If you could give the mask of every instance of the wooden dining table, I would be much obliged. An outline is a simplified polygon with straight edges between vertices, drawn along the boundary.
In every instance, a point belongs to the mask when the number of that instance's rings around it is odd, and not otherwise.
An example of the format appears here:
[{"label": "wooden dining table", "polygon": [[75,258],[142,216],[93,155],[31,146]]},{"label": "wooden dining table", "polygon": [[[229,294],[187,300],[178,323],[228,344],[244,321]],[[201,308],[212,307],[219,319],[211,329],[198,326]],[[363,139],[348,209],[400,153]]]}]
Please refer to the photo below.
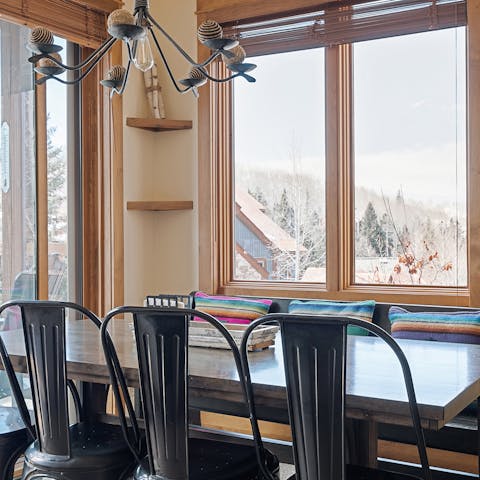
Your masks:
[{"label": "wooden dining table", "polygon": [[[346,416],[356,425],[363,444],[362,463],[371,464],[376,463],[376,427],[379,422],[390,424],[407,425],[411,424],[407,397],[400,366],[392,351],[379,339],[372,337],[348,336],[346,388]],[[480,345],[476,345],[407,340],[398,340],[411,367],[422,422],[425,429],[440,429],[480,395]],[[227,350],[196,347],[189,347],[189,397],[190,407],[200,410],[243,416],[247,415],[244,399],[231,353]],[[110,381],[98,332],[95,326],[86,320],[72,320],[67,322],[67,371],[70,378],[83,382],[90,397],[89,402],[93,410],[105,411],[105,399],[102,395]],[[251,352],[249,357],[259,418],[288,424],[285,382],[281,342],[278,337],[274,346],[261,351]],[[134,337],[129,321],[120,319],[112,322],[111,333],[129,386],[138,388],[138,371]],[[21,372],[26,372],[25,351],[21,329],[1,333],[15,369]]]}]

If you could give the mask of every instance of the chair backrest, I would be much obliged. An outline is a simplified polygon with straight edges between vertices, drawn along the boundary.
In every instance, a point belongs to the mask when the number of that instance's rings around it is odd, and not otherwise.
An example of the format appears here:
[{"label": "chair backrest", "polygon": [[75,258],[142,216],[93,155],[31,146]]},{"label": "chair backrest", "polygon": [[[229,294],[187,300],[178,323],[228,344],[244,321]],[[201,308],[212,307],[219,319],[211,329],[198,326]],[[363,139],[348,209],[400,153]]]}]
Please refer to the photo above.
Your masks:
[{"label": "chair backrest", "polygon": [[[133,435],[138,439],[138,426],[135,419],[121,369],[112,361],[116,356],[113,344],[108,333],[108,323],[116,316],[131,314],[133,318],[140,377],[140,388],[145,422],[149,475],[157,475],[173,479],[188,479],[188,387],[187,383],[188,359],[188,325],[192,316],[199,317],[215,326],[229,343],[239,372],[239,378],[243,378],[239,351],[233,339],[224,326],[210,315],[188,309],[152,307],[120,307],[109,312],[102,323],[101,336],[110,373],[112,386],[126,439],[132,449],[136,451],[137,461],[141,461],[138,441],[128,434],[125,407],[129,412]],[[257,452],[261,455],[259,445]]]},{"label": "chair backrest", "polygon": [[42,452],[61,457],[70,457],[69,416],[67,392],[68,382],[66,372],[66,356],[65,313],[67,309],[77,312],[89,319],[100,329],[101,321],[93,313],[81,306],[70,302],[36,301],[12,301],[4,304],[0,307],[0,313],[7,308],[19,307],[21,312],[28,370],[30,379],[38,442]]},{"label": "chair backrest", "polygon": [[248,362],[247,342],[249,334],[257,327],[268,322],[279,322],[282,339],[289,414],[292,431],[296,476],[296,480],[343,480],[345,476],[345,449],[344,430],[345,408],[345,376],[347,347],[347,326],[350,324],[359,326],[380,337],[391,347],[399,360],[403,371],[412,418],[417,437],[417,441],[424,478],[431,480],[424,438],[409,365],[402,350],[391,336],[381,328],[368,322],[352,318],[315,315],[271,314],[252,322],[246,330],[240,350],[248,397],[253,423],[257,423],[254,398]]}]

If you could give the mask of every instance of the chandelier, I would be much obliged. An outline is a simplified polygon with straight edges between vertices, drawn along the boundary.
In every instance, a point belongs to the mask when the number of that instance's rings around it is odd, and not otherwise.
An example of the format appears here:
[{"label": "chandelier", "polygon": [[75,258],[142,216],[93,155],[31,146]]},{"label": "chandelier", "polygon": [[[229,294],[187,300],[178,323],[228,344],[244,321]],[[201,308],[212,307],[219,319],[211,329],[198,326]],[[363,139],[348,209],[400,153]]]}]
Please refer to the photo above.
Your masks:
[{"label": "chandelier", "polygon": [[[248,74],[257,65],[245,62],[246,53],[237,40],[223,37],[222,27],[214,20],[207,20],[199,26],[197,34],[199,41],[211,50],[211,54],[204,62],[198,63],[178,44],[152,16],[149,10],[149,0],[136,0],[133,14],[124,9],[115,10],[109,16],[107,22],[108,38],[87,58],[79,64],[71,66],[62,63],[60,52],[62,47],[53,43],[54,39],[53,34],[44,27],[37,27],[32,30],[28,46],[34,55],[27,60],[35,65],[34,70],[42,76],[36,79],[36,84],[42,84],[51,79],[67,85],[78,84],[90,73],[118,40],[125,42],[128,55],[128,66],[115,65],[107,73],[105,78],[100,82],[103,86],[111,89],[111,95],[124,93],[132,64],[141,71],[146,72],[155,65],[150,41],[153,41],[170,79],[178,92],[183,93],[191,90],[198,97],[198,87],[204,85],[208,80],[219,83],[227,82],[237,77],[242,77],[249,82],[255,82],[255,78]],[[179,52],[190,65],[190,70],[186,77],[177,81],[173,74],[156,33],[155,29]],[[216,78],[208,73],[207,66],[220,56],[230,73],[225,78]],[[65,80],[58,76],[67,71],[75,72],[73,79]]]}]

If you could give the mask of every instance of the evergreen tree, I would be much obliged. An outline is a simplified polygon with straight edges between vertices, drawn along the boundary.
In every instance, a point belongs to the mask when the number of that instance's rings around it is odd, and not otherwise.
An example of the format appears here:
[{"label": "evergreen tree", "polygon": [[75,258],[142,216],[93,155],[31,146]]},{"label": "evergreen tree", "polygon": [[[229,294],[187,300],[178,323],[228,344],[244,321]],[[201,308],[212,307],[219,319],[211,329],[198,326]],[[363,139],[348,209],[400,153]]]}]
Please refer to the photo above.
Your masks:
[{"label": "evergreen tree", "polygon": [[366,240],[368,246],[372,251],[373,254],[377,256],[386,256],[387,254],[386,235],[380,224],[374,207],[371,201],[367,206],[363,217],[360,221],[359,229],[361,234]]},{"label": "evergreen tree", "polygon": [[264,193],[257,187],[254,189],[248,189],[248,193],[254,198],[261,204],[265,207],[263,212],[267,215],[269,215],[270,210],[267,199],[266,198]]},{"label": "evergreen tree", "polygon": [[391,220],[388,215],[384,213],[381,218],[380,223],[381,228],[385,234],[385,256],[390,257],[395,254],[397,241],[394,226]]},{"label": "evergreen tree", "polygon": [[47,173],[48,195],[48,235],[50,241],[59,240],[59,235],[65,234],[67,223],[65,206],[66,200],[66,179],[65,156],[62,147],[55,145],[53,139],[56,129],[55,127],[49,127],[47,133],[47,152],[48,158]]},{"label": "evergreen tree", "polygon": [[288,199],[288,195],[286,189],[284,188],[279,202],[276,202],[273,207],[273,218],[276,223],[283,229],[288,233],[293,236],[295,235],[295,212]]}]

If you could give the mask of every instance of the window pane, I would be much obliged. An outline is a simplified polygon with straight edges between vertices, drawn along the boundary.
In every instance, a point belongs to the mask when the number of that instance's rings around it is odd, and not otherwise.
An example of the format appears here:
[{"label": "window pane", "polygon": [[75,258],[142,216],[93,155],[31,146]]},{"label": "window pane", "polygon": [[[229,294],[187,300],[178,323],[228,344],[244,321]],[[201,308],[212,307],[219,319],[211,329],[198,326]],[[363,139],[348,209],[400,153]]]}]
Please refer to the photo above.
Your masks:
[{"label": "window pane", "polygon": [[278,54],[248,59],[259,67],[253,72],[258,81],[254,84],[236,80],[234,94],[234,152],[235,198],[234,253],[235,259],[234,278],[238,280],[263,280],[325,282],[325,104],[324,49],[311,50]]},{"label": "window pane", "polygon": [[[48,257],[49,279],[49,300],[69,300],[68,290],[68,229],[73,227],[74,222],[68,220],[68,203],[69,199],[68,184],[68,121],[67,110],[69,106],[67,98],[67,89],[72,88],[55,81],[46,82],[47,93],[47,171],[48,193]],[[67,61],[67,42],[63,39],[55,37],[55,43],[63,47],[61,54],[63,59]],[[60,77],[66,81],[66,72]]]},{"label": "window pane", "polygon": [[[1,91],[0,116],[0,279],[2,302],[11,299],[36,299],[36,228],[35,187],[36,183],[35,166],[35,130],[33,78],[31,65],[26,60],[28,53],[25,48],[30,32],[27,28],[0,20],[0,87]],[[19,308],[10,308],[3,312],[0,322],[0,330],[10,330],[22,328]],[[0,405],[13,405],[8,379],[2,370],[0,376]],[[26,397],[30,395],[27,376],[18,375]]]},{"label": "window pane", "polygon": [[[33,82],[31,65],[26,60],[28,53],[24,46],[28,43],[29,29],[0,20],[0,74],[1,92],[0,115],[0,176],[1,190],[0,194],[1,238],[0,250],[1,258],[0,276],[3,302],[9,299],[34,299],[36,295],[36,281],[35,277],[36,255],[35,168],[35,135]],[[2,329],[20,328],[20,314],[10,309],[2,320]]]},{"label": "window pane", "polygon": [[466,81],[465,27],[359,43],[354,46],[354,99],[355,243],[355,283],[448,286],[465,286],[467,282],[466,231]]}]

